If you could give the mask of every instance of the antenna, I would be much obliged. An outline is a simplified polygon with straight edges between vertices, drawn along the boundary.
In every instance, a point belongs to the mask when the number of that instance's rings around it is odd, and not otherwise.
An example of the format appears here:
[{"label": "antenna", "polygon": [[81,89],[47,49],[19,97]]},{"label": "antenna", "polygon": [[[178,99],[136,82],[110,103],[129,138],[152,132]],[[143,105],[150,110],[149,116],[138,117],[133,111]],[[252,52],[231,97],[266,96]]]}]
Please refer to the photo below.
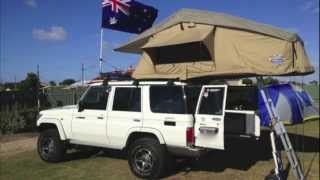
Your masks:
[{"label": "antenna", "polygon": [[40,79],[40,68],[38,63],[37,66],[37,79],[38,77],[37,89],[35,90],[37,90],[36,94],[37,98],[37,108],[39,114],[40,111],[40,97],[39,92],[41,84]]},{"label": "antenna", "polygon": [[39,82],[40,80],[40,75],[39,77],[40,73],[39,68],[39,64],[37,64],[37,75]]},{"label": "antenna", "polygon": [[84,72],[85,68],[84,70],[84,65],[82,62],[81,71],[81,75],[82,87],[84,84]]},{"label": "antenna", "polygon": [[17,86],[16,74],[14,77],[14,91],[18,90],[17,89],[16,84]]}]

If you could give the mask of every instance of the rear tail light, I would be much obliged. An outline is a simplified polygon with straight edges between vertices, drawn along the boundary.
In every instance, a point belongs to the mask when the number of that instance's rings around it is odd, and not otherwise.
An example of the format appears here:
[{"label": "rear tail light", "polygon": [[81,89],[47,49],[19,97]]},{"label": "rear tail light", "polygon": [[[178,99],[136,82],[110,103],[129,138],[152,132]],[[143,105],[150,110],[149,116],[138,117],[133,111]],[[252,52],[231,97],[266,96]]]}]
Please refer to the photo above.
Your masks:
[{"label": "rear tail light", "polygon": [[194,129],[193,127],[190,127],[186,129],[186,140],[187,146],[193,146],[195,144]]}]

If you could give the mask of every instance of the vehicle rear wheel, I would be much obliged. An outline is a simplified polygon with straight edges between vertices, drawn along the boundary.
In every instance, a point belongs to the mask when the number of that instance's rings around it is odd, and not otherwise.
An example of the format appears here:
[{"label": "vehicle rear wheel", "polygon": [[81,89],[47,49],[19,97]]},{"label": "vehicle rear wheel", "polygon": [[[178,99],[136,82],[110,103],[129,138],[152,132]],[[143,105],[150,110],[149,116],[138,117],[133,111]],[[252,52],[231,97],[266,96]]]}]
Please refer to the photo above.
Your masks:
[{"label": "vehicle rear wheel", "polygon": [[39,137],[38,140],[37,147],[38,153],[41,159],[48,162],[58,162],[62,160],[63,160],[66,149],[65,144],[60,138],[59,133],[56,129],[48,129],[41,132]]},{"label": "vehicle rear wheel", "polygon": [[142,138],[137,140],[130,146],[129,151],[129,158],[128,162],[132,172],[137,176],[141,178],[151,179],[158,178],[159,178],[164,175],[166,167],[166,162],[167,158],[166,153],[167,155],[164,145],[161,145],[156,139],[148,138]]}]

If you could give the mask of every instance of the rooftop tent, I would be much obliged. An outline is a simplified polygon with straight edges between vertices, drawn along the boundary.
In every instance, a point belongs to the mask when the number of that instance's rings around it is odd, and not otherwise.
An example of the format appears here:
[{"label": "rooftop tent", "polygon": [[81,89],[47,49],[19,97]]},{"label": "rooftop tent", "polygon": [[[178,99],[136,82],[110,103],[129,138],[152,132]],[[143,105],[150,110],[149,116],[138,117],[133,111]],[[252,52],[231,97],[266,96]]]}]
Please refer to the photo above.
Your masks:
[{"label": "rooftop tent", "polygon": [[124,45],[115,50],[119,51],[133,53],[141,53],[142,57],[133,75],[135,79],[177,79],[184,80],[196,78],[218,76],[245,76],[268,75],[302,75],[311,73],[314,71],[305,52],[303,42],[297,34],[284,31],[277,28],[236,17],[219,13],[187,9],[183,9],[170,17],[158,25],[153,27],[139,35]]}]

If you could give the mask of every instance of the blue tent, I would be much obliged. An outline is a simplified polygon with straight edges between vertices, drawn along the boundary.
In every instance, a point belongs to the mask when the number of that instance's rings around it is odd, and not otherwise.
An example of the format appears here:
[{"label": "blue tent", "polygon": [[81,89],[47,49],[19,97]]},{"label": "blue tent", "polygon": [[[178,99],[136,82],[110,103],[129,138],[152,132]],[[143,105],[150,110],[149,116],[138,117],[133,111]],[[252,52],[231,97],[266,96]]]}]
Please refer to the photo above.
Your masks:
[{"label": "blue tent", "polygon": [[[313,100],[308,93],[299,87],[288,84],[281,84],[277,85],[272,85],[265,88],[272,101],[277,112],[281,120],[286,122],[292,124],[302,123],[304,118],[315,115],[319,115],[318,110],[314,106]],[[270,126],[271,120],[266,108],[265,103],[262,97],[260,92],[258,93],[259,99],[258,103],[259,109],[259,114],[261,121],[261,126]]]}]

